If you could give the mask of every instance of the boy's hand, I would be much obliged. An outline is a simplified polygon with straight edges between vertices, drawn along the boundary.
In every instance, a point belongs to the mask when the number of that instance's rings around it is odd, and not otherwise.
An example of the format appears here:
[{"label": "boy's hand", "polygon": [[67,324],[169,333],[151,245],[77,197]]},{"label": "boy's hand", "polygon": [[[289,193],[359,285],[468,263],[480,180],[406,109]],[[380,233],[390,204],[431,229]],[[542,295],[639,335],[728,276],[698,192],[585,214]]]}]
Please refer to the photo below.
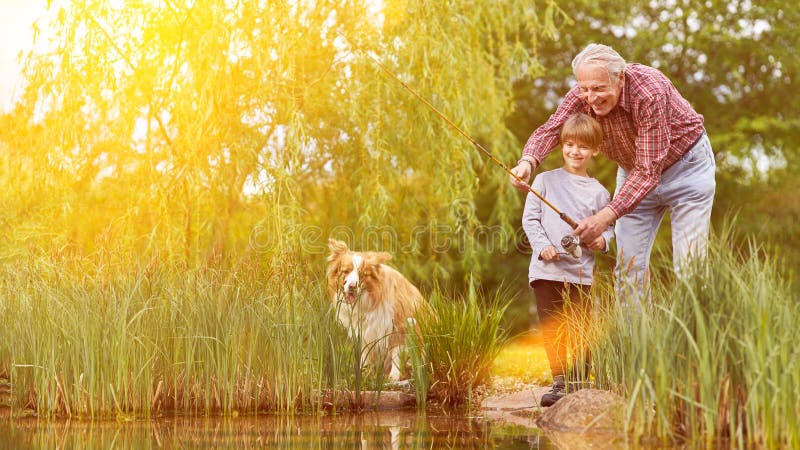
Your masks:
[{"label": "boy's hand", "polygon": [[549,246],[544,248],[540,254],[539,258],[545,261],[560,260],[559,254],[557,250],[554,246]]},{"label": "boy's hand", "polygon": [[604,237],[603,236],[599,236],[587,245],[590,249],[602,252],[606,252],[606,242]]}]

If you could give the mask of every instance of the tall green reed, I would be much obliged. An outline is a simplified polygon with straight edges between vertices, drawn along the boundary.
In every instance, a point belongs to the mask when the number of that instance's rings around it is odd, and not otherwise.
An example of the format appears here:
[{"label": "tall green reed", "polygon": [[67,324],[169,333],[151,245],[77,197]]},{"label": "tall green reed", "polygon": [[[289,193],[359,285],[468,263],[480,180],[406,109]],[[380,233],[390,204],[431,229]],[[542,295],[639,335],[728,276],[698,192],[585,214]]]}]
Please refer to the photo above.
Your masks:
[{"label": "tall green reed", "polygon": [[492,362],[508,339],[508,332],[502,328],[503,315],[509,303],[510,295],[502,290],[497,291],[491,296],[481,292],[471,280],[466,295],[448,294],[435,287],[429,298],[430,309],[417,313],[418,334],[411,334],[410,359],[414,365],[413,378],[418,390],[418,397],[428,393],[434,398],[450,404],[471,404],[477,387],[488,383]]},{"label": "tall green reed", "polygon": [[[382,390],[385,376],[364,366],[361,356],[364,351],[339,323],[321,279],[297,269],[304,265],[291,259],[189,269],[152,260],[139,264],[98,264],[96,260],[55,260],[44,256],[0,267],[0,366],[13,384],[13,409],[33,409],[41,416],[102,417],[115,416],[121,419],[179,413],[232,415],[265,411],[284,413],[317,412],[350,402],[350,393],[367,389]],[[429,394],[448,403],[471,403],[474,389],[488,381],[491,364],[508,336],[500,324],[510,296],[501,291],[490,297],[480,292],[473,283],[464,297],[435,290],[430,299],[431,313],[418,317],[418,332],[408,338],[418,403],[423,408]],[[344,392],[348,398],[336,400]]]},{"label": "tall green reed", "polygon": [[205,268],[186,270],[154,263],[136,267],[96,267],[92,270],[78,270],[78,266],[38,259],[23,265],[7,265],[0,269],[0,343],[0,365],[12,381],[15,409],[33,408],[40,414],[91,417],[114,415],[124,418],[176,411],[204,414],[268,411],[319,411],[322,407],[320,392],[350,387],[353,378],[346,334],[334,318],[320,280],[296,270],[289,262],[262,267]]},{"label": "tall green reed", "polygon": [[679,278],[654,282],[652,299],[639,307],[618,305],[611,288],[601,293],[603,307],[592,330],[592,354],[598,384],[618,390],[629,399],[626,417],[631,431],[638,437],[654,437],[673,442],[690,439],[712,445],[723,443],[737,447],[764,445],[770,448],[785,446],[795,448],[800,446],[800,427],[796,419],[796,400],[800,394],[800,361],[795,329],[800,317],[800,309],[779,259],[779,249],[760,245],[751,240],[745,246],[734,248],[731,228],[727,228],[712,239],[707,260],[695,262],[686,275]]}]

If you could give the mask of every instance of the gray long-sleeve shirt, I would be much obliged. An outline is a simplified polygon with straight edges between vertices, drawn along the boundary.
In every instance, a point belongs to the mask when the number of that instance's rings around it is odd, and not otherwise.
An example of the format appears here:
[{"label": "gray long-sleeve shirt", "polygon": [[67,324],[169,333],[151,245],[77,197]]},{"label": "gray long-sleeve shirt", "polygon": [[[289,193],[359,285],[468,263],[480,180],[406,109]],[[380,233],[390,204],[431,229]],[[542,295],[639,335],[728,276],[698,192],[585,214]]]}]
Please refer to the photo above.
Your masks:
[{"label": "gray long-sleeve shirt", "polygon": [[[565,252],[560,243],[562,237],[572,233],[571,227],[565,222],[549,207],[533,194],[529,192],[526,202],[522,222],[523,228],[531,244],[533,251],[529,272],[529,282],[540,279],[591,285],[593,280],[594,252],[584,248],[581,257],[576,259],[570,255],[560,255],[560,260],[545,261],[537,259],[544,248],[552,245],[560,252]],[[533,188],[551,203],[574,220],[578,221],[596,213],[610,202],[610,194],[596,179],[572,174],[560,168],[538,174],[533,181]],[[614,230],[611,226],[601,234],[606,240],[606,251],[614,235]]]}]

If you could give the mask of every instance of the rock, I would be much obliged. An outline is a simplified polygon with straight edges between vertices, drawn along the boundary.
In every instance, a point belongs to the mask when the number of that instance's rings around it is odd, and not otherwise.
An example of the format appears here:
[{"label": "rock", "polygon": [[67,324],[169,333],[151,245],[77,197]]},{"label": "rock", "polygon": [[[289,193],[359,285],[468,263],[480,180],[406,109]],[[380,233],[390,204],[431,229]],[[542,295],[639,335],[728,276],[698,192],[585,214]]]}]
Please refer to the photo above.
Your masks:
[{"label": "rock", "polygon": [[546,430],[569,432],[613,433],[618,434],[623,431],[623,412],[625,404],[622,398],[609,391],[594,389],[585,389],[569,394],[554,405],[544,410],[538,420],[537,425]]},{"label": "rock", "polygon": [[481,408],[484,412],[483,415],[488,419],[495,421],[500,421],[510,424],[518,425],[529,428],[536,428],[535,420],[541,410],[539,406],[539,400],[542,394],[547,391],[550,387],[533,385],[522,385],[510,392],[507,391],[486,397],[481,401]]}]

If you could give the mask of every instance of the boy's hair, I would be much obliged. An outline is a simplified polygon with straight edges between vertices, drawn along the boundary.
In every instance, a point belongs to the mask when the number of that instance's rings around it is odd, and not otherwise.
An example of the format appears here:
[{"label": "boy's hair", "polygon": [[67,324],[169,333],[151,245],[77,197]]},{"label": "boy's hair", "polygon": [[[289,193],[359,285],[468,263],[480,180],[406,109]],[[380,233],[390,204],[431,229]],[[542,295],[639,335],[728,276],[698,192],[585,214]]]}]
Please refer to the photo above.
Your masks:
[{"label": "boy's hair", "polygon": [[595,119],[588,115],[583,113],[577,113],[568,117],[561,128],[560,140],[562,144],[566,140],[571,139],[594,149],[599,149],[602,143],[603,135],[601,125]]}]

